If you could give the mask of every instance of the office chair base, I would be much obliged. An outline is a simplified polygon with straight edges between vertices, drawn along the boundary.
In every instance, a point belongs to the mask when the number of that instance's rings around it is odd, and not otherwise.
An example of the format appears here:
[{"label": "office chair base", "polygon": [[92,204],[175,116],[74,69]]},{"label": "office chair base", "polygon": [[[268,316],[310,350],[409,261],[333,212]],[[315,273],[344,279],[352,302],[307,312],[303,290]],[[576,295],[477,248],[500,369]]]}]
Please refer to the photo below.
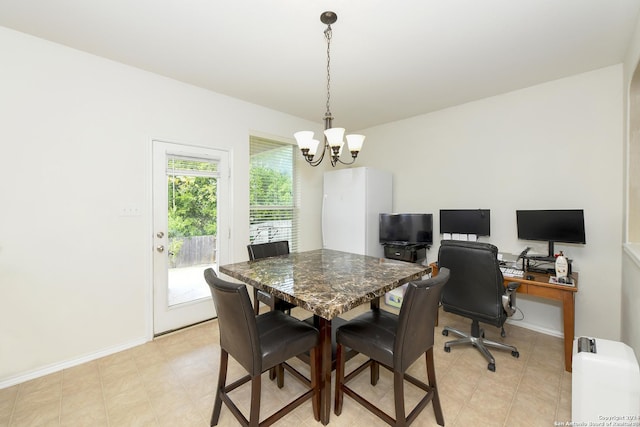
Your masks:
[{"label": "office chair base", "polygon": [[451,341],[445,343],[444,348],[445,352],[450,352],[450,347],[460,345],[471,344],[483,355],[488,362],[488,369],[493,372],[495,372],[495,360],[489,351],[487,347],[495,348],[503,350],[510,351],[513,357],[519,358],[519,353],[516,347],[514,346],[485,339],[484,336],[484,332],[481,328],[479,331],[478,337],[474,337],[454,328],[445,327],[442,332],[443,335],[448,336],[449,332],[461,337],[460,339]]}]

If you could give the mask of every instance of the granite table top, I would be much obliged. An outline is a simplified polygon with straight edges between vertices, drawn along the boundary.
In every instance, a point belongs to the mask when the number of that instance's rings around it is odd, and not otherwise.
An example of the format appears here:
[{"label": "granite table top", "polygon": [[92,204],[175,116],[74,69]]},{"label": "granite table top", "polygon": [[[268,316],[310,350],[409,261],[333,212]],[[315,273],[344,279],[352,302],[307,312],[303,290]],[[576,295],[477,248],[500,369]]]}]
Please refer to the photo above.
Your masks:
[{"label": "granite table top", "polygon": [[299,306],[323,318],[330,320],[342,313],[370,301],[407,282],[420,279],[431,271],[431,267],[418,264],[324,249],[315,250],[220,266],[220,272]]}]

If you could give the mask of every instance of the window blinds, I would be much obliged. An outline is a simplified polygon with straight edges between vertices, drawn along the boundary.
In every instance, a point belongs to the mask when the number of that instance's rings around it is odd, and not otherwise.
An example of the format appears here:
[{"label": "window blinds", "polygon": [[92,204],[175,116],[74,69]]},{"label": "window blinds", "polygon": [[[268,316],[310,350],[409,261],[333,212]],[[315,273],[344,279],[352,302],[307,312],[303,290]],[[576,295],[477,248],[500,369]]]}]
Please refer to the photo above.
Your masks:
[{"label": "window blinds", "polygon": [[288,240],[292,252],[297,251],[298,236],[296,200],[295,193],[295,176],[294,145],[263,138],[251,136],[250,142],[250,243],[262,243],[281,240]]}]

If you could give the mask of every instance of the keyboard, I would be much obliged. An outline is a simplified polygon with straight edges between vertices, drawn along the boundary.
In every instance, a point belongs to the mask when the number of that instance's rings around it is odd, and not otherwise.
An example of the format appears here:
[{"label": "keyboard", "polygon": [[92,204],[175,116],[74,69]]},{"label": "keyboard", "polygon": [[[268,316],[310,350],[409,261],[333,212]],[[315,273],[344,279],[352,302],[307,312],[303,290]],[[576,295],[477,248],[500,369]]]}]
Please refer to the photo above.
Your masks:
[{"label": "keyboard", "polygon": [[515,277],[522,278],[524,273],[523,270],[513,268],[505,267],[500,267],[501,273],[502,271],[503,276],[508,277]]}]

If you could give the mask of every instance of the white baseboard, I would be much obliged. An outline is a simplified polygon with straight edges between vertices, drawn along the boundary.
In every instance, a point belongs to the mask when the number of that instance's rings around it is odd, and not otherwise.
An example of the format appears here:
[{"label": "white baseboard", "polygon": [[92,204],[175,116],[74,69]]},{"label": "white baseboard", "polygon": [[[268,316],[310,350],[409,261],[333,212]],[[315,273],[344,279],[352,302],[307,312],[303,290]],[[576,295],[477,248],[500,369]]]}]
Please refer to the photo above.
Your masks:
[{"label": "white baseboard", "polygon": [[0,379],[0,389],[6,388],[18,384],[40,377],[85,363],[94,360],[146,343],[148,340],[144,338],[139,338],[123,344],[105,349],[73,359],[39,368],[31,371],[29,371],[5,378]]},{"label": "white baseboard", "polygon": [[560,338],[564,338],[564,335],[562,331],[541,327],[541,326],[522,321],[507,319],[506,323],[511,324],[509,325],[519,326],[533,331]]}]

